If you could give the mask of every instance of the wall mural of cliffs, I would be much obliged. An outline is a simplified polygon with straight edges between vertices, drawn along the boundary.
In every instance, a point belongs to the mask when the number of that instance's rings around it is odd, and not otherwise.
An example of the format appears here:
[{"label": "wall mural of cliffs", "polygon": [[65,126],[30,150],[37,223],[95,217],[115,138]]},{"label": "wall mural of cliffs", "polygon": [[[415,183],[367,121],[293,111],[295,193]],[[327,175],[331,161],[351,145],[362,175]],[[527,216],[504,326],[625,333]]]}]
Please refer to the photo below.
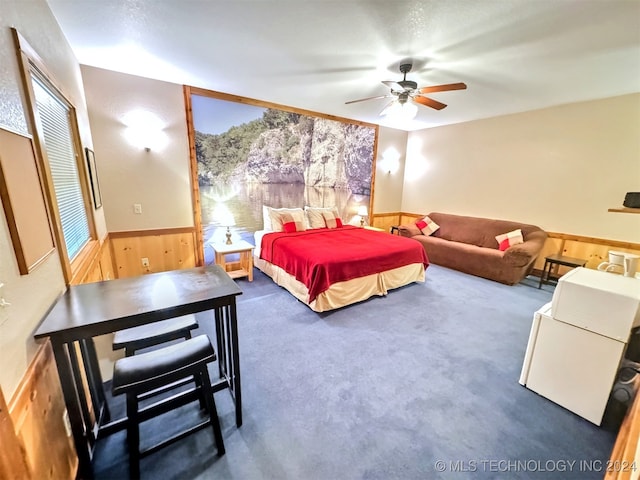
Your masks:
[{"label": "wall mural of cliffs", "polygon": [[[262,205],[274,207],[336,206],[345,222],[358,222],[357,211],[361,205],[370,206],[376,128],[270,108],[261,107],[192,94],[192,109],[204,243],[223,241],[226,228],[230,227],[234,239],[242,238],[253,244],[253,233],[263,228]],[[205,247],[205,259],[209,256]]]}]

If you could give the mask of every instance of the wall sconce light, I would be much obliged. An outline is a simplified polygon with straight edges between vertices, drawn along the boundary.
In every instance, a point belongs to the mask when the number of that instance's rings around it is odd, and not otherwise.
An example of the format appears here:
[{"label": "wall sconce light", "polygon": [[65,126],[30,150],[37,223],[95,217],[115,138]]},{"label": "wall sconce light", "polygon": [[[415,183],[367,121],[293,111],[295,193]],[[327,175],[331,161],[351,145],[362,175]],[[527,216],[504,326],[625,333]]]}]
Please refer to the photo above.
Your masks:
[{"label": "wall sconce light", "polygon": [[123,122],[126,126],[124,134],[130,144],[139,148],[143,148],[146,152],[150,152],[152,148],[155,149],[162,149],[166,144],[168,140],[166,135],[163,131],[164,125],[160,118],[151,112],[144,110],[135,110],[127,113],[123,118]]},{"label": "wall sconce light", "polygon": [[382,155],[381,163],[381,168],[389,174],[396,172],[399,166],[400,153],[393,147],[388,147]]}]

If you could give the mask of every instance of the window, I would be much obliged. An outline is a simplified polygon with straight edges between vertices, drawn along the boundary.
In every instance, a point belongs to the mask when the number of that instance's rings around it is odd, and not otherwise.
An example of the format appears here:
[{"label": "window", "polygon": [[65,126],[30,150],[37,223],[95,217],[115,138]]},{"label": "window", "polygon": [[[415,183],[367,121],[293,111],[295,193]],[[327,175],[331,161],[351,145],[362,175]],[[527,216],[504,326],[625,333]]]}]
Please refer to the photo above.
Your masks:
[{"label": "window", "polygon": [[86,211],[83,196],[71,131],[69,107],[65,103],[55,96],[37,76],[32,75],[33,89],[38,113],[44,138],[44,147],[46,151],[53,185],[68,258],[71,262],[91,239]]},{"label": "window", "polygon": [[81,279],[93,257],[99,250],[93,214],[91,195],[77,121],[76,110],[69,96],[65,95],[36,52],[16,30],[11,28],[17,50],[21,76],[26,99],[28,120],[38,155],[38,166],[56,241],[57,248],[66,283],[71,284]]}]

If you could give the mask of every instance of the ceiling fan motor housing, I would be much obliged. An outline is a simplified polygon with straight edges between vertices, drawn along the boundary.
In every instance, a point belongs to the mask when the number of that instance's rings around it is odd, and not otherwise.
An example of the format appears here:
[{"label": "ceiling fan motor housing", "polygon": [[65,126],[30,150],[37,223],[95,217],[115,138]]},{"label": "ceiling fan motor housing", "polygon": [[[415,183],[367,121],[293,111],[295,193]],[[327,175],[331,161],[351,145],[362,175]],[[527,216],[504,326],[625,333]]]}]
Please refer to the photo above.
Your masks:
[{"label": "ceiling fan motor housing", "polygon": [[406,75],[412,68],[412,64],[401,64],[400,67],[400,72],[403,73],[404,77],[402,81],[397,82],[403,89],[408,90],[413,90],[417,89],[417,82],[411,81],[406,80]]},{"label": "ceiling fan motor housing", "polygon": [[396,82],[406,90],[413,90],[417,89],[417,82],[413,81],[401,80],[403,81]]}]

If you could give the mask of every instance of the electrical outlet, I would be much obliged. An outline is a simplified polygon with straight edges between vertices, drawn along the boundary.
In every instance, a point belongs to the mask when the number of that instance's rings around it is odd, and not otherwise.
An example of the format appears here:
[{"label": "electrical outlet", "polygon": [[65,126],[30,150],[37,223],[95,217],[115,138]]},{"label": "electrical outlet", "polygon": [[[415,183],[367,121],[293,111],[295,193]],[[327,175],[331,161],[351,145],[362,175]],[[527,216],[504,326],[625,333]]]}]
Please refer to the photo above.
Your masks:
[{"label": "electrical outlet", "polygon": [[137,214],[142,214],[142,208],[141,204],[135,204],[133,205],[134,209],[134,213]]},{"label": "electrical outlet", "polygon": [[149,266],[149,259],[145,257],[141,259],[142,265],[143,267],[148,268]]}]

